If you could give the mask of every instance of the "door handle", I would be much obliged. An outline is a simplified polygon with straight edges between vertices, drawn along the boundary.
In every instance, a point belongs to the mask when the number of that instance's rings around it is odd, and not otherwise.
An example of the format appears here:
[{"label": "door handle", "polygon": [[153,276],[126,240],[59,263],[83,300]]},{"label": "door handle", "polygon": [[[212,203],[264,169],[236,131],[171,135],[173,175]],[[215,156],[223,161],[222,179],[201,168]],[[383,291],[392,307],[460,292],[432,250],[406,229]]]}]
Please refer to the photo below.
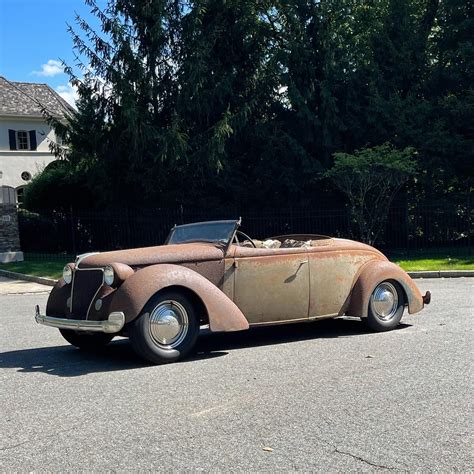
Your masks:
[{"label": "door handle", "polygon": [[295,275],[299,272],[300,269],[303,265],[308,264],[308,260],[302,260],[298,262],[298,264]]}]

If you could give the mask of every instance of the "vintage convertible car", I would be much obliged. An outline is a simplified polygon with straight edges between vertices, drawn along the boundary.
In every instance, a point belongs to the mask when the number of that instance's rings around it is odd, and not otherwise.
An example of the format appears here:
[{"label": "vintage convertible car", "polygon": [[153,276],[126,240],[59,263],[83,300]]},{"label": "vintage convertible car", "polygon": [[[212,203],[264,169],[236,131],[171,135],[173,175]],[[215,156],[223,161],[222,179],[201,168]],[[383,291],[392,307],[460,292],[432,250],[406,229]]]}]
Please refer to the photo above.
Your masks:
[{"label": "vintage convertible car", "polygon": [[44,315],[36,306],[36,319],[38,323],[58,328],[67,341],[80,348],[94,348],[108,343],[117,335],[128,336],[137,354],[154,363],[172,362],[182,358],[192,350],[202,327],[207,327],[212,332],[245,330],[252,326],[312,321],[346,315],[360,317],[375,331],[386,331],[398,325],[406,305],[410,314],[418,312],[431,300],[429,292],[422,296],[410,277],[375,248],[354,241],[317,235],[278,236],[264,241],[255,241],[239,230],[240,220],[226,220],[174,226],[163,246],[79,255],[75,262],[65,266],[63,275],[50,294]]}]

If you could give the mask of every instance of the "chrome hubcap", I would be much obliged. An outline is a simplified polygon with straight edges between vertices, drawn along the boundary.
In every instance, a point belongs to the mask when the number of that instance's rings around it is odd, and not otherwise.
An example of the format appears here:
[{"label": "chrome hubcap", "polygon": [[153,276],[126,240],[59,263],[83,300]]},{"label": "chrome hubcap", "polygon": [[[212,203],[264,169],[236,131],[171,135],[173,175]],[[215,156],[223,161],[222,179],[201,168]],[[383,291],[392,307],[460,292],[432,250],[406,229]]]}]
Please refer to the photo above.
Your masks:
[{"label": "chrome hubcap", "polygon": [[165,348],[170,349],[177,347],[183,341],[187,334],[188,330],[188,315],[186,309],[179,303],[172,300],[162,302],[155,307],[150,316],[149,323],[150,335],[156,344]]},{"label": "chrome hubcap", "polygon": [[371,297],[371,307],[374,314],[380,319],[384,321],[388,321],[392,319],[396,313],[398,308],[398,293],[395,287],[391,283],[383,282],[376,287]]}]

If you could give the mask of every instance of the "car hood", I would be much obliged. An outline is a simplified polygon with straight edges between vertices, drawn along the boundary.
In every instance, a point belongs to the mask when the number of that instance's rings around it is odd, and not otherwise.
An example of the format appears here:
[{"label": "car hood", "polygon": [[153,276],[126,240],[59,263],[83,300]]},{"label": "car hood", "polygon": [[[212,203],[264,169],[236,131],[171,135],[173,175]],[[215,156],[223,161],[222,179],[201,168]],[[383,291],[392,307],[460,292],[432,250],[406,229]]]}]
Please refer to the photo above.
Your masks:
[{"label": "car hood", "polygon": [[131,266],[140,266],[167,263],[178,263],[200,261],[220,260],[225,256],[222,248],[210,243],[186,243],[188,244],[166,245],[151,247],[95,253],[79,257],[78,268],[87,268],[102,267],[108,264],[115,263],[122,263]]}]

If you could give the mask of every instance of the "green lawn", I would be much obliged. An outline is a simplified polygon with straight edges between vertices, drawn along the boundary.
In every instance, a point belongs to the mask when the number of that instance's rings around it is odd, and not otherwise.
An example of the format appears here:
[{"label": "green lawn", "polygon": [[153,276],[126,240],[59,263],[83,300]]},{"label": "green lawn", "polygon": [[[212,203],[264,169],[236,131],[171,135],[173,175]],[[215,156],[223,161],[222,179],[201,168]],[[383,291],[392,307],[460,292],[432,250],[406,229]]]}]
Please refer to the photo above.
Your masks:
[{"label": "green lawn", "polygon": [[[405,271],[440,270],[474,270],[474,255],[458,255],[451,257],[446,256],[444,257],[421,254],[405,257],[394,255],[389,258],[402,267]],[[60,278],[65,263],[74,261],[74,257],[66,255],[46,255],[41,257],[34,254],[30,255],[26,254],[24,262],[18,262],[6,264],[0,264],[0,269],[10,270],[11,271],[30,275],[46,277],[56,279]]]},{"label": "green lawn", "polygon": [[468,248],[444,248],[446,249],[422,250],[413,251],[409,256],[399,253],[388,254],[389,259],[397,264],[407,271],[428,271],[451,270],[474,270],[474,253],[470,252]]},{"label": "green lawn", "polygon": [[66,255],[53,254],[49,255],[25,254],[25,261],[5,264],[0,264],[0,269],[8,270],[14,272],[30,275],[58,279],[62,276],[62,272],[63,268],[66,263],[74,261],[74,257]]},{"label": "green lawn", "polygon": [[446,257],[438,257],[436,258],[420,258],[393,260],[396,263],[402,267],[406,271],[413,271],[430,270],[434,271],[445,270],[474,270],[474,257],[458,257],[454,258]]}]

